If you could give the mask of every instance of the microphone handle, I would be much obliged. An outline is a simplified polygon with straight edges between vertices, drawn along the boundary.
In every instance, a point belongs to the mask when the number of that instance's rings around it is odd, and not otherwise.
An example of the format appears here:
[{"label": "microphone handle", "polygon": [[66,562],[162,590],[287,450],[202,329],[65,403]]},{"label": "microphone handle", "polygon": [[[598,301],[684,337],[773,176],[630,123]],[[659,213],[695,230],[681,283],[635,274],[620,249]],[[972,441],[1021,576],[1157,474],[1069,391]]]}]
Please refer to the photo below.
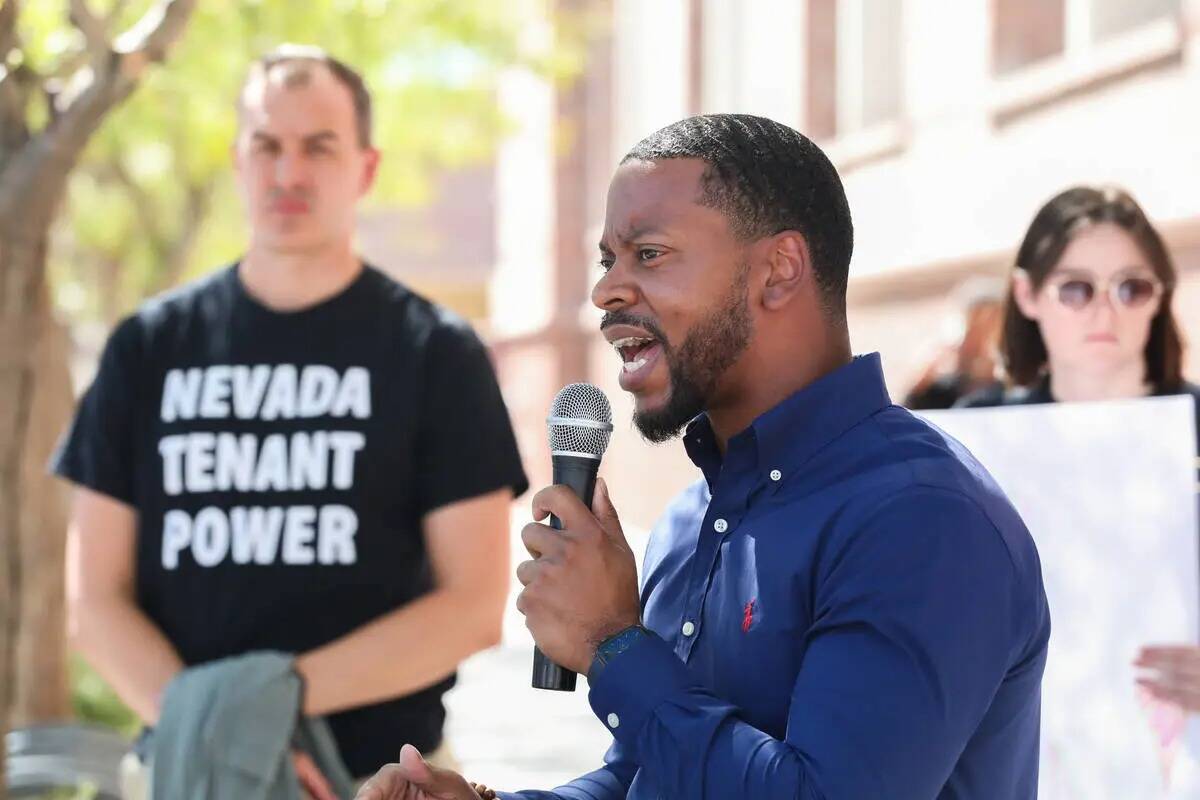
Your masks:
[{"label": "microphone handle", "polygon": [[[552,478],[554,485],[567,485],[590,507],[594,492],[599,460],[576,456],[557,455],[552,457]],[[555,663],[547,657],[535,645],[532,678],[532,688],[559,691],[575,691],[577,674]],[[561,520],[551,515],[550,526],[558,531],[562,529]]]}]

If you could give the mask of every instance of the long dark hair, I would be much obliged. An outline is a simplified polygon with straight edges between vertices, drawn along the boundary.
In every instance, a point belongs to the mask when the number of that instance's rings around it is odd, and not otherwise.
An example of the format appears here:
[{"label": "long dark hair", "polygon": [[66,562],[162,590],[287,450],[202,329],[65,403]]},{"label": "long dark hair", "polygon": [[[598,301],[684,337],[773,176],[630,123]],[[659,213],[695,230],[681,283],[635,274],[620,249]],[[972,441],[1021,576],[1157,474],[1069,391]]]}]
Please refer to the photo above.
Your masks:
[{"label": "long dark hair", "polygon": [[[1044,205],[1033,219],[1018,252],[1015,267],[1027,271],[1035,292],[1040,289],[1059,261],[1068,244],[1082,231],[1096,224],[1110,223],[1118,226],[1132,238],[1164,287],[1158,310],[1150,323],[1150,333],[1145,350],[1146,379],[1157,392],[1177,391],[1182,384],[1182,338],[1172,311],[1172,301],[1177,279],[1175,266],[1160,236],[1135,200],[1126,191],[1113,187],[1098,188],[1079,186],[1063,191]],[[1047,351],[1037,322],[1024,316],[1015,302],[1014,281],[1010,279],[1003,322],[1001,353],[1010,380],[1016,385],[1029,386],[1040,378],[1047,364]]]}]

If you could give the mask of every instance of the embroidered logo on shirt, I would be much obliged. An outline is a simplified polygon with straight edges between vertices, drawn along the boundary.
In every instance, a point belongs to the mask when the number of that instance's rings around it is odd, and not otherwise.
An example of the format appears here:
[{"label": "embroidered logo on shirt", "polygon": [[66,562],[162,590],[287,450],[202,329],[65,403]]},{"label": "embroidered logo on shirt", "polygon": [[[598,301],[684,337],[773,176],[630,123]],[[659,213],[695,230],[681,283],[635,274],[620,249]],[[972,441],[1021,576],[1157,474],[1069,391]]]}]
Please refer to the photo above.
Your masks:
[{"label": "embroidered logo on shirt", "polygon": [[753,617],[755,600],[751,599],[746,604],[743,611],[743,619],[741,628],[743,633],[748,632],[753,623]]}]

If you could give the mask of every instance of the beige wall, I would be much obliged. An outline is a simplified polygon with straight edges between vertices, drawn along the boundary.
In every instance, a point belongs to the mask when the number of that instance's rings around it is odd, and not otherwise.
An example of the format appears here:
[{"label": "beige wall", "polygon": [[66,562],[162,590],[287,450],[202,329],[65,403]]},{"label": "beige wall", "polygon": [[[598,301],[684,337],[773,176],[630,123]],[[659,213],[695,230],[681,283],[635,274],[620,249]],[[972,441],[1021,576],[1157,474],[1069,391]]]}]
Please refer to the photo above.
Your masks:
[{"label": "beige wall", "polygon": [[[1165,232],[1183,274],[1175,309],[1189,341],[1187,371],[1200,381],[1200,39],[1200,0],[1183,0],[1186,24],[1161,26],[1108,48],[997,80],[990,69],[993,0],[903,0],[901,117],[892,124],[822,143],[843,174],[857,228],[850,297],[852,341],[857,352],[881,351],[892,396],[899,399],[943,336],[952,290],[963,278],[982,272],[1002,276],[1032,214],[1049,196],[1074,183],[1117,182],[1131,190]],[[764,113],[805,130],[803,90],[831,77],[813,73],[803,49],[810,0],[665,0],[654,3],[613,0],[613,35],[589,74],[581,122],[590,135],[575,145],[586,149],[587,175],[576,184],[562,181],[562,153],[547,151],[543,164],[560,161],[557,185],[535,170],[535,180],[511,184],[533,200],[500,190],[498,205],[521,209],[555,208],[554,230],[585,235],[581,248],[560,248],[546,264],[543,222],[509,211],[518,240],[520,225],[533,225],[539,244],[527,261],[508,261],[493,282],[504,281],[505,315],[520,334],[500,341],[497,352],[506,391],[537,485],[549,478],[543,419],[556,389],[567,380],[588,379],[608,391],[618,426],[604,468],[629,524],[648,527],[672,494],[697,476],[678,442],[651,448],[630,428],[630,402],[615,384],[618,362],[599,338],[586,297],[555,296],[545,288],[546,275],[589,270],[611,165],[640,137],[687,112],[690,98],[700,97],[703,111]],[[562,357],[580,334],[592,342],[585,355]],[[564,204],[554,193],[583,193],[588,203]]]}]

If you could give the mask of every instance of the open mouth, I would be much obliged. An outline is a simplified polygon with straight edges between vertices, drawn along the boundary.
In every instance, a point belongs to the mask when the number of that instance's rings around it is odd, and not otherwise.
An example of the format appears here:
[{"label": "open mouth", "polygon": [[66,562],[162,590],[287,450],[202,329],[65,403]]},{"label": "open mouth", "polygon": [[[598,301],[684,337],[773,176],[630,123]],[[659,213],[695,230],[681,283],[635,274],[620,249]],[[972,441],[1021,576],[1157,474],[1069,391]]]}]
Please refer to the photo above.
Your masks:
[{"label": "open mouth", "polygon": [[660,344],[652,337],[626,337],[614,341],[611,343],[620,355],[623,361],[623,371],[627,373],[637,373],[651,362],[661,349]]}]

